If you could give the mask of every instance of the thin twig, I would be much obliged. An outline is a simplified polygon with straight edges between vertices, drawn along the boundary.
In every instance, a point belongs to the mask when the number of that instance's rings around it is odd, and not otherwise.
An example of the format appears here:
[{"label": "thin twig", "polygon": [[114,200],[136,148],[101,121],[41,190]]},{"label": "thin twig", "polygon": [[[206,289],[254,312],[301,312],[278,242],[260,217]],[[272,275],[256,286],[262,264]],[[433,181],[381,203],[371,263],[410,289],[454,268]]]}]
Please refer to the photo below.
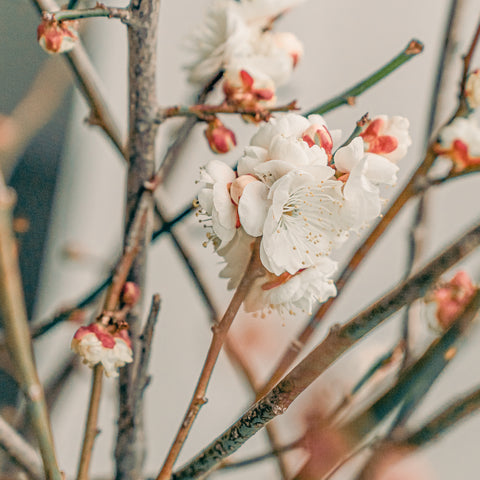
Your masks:
[{"label": "thin twig", "polygon": [[410,279],[395,288],[371,306],[342,326],[334,326],[325,339],[276,386],[250,408],[244,415],[172,477],[176,480],[197,478],[204,475],[237,449],[275,417],[285,412],[298,395],[302,392],[321,374],[348,349],[403,306],[410,303],[423,296],[432,285],[437,281],[441,274],[475,249],[480,243],[480,225],[477,225],[444,251]]},{"label": "thin twig", "polygon": [[184,442],[197,415],[201,407],[205,402],[205,395],[208,384],[219,354],[224,343],[231,325],[254,280],[264,274],[264,269],[260,260],[259,251],[260,239],[256,239],[254,243],[253,249],[250,261],[239,285],[221,321],[212,327],[213,334],[209,349],[196,388],[189,406],[162,468],[156,480],[165,480],[170,478],[173,466],[180,452]]},{"label": "thin twig", "polygon": [[[103,312],[111,312],[115,310],[120,298],[121,291],[140,248],[140,242],[143,237],[143,233],[147,218],[148,210],[146,204],[138,210],[128,233],[123,255],[117,264],[114,272],[112,276],[112,282],[109,288],[104,304]],[[91,394],[81,455],[78,470],[77,480],[87,480],[92,451],[97,429],[97,421],[99,404],[101,396],[101,387],[103,375],[103,368],[98,364],[94,369]]]},{"label": "thin twig", "polygon": [[[188,117],[183,123],[178,130],[174,141],[168,148],[166,153],[163,158],[156,176],[156,183],[160,184],[164,182],[168,176],[175,161],[180,153],[182,148],[197,122],[197,118],[193,117]],[[196,104],[203,104],[223,76],[223,70],[219,70],[211,79],[199,92],[196,98]]]},{"label": "thin twig", "polygon": [[74,9],[45,12],[43,12],[43,18],[59,21],[59,22],[67,20],[73,20],[98,17],[117,18],[127,23],[130,17],[128,9],[122,8],[108,7],[98,2],[95,7],[75,10]]},{"label": "thin twig", "polygon": [[[91,109],[93,122],[103,129],[121,155],[125,158],[124,142],[122,138],[121,132],[110,110],[105,101],[105,97],[101,83],[95,70],[83,46],[78,39],[77,44],[73,50],[64,54],[64,56],[75,77],[78,86],[81,92]],[[58,11],[60,9],[54,0],[31,0],[41,15],[45,11]]]},{"label": "thin twig", "polygon": [[477,386],[471,393],[460,397],[439,413],[422,427],[416,431],[404,436],[404,438],[394,439],[400,443],[407,444],[411,446],[419,447],[423,446],[432,441],[436,440],[467,417],[477,412],[480,407],[480,387]]},{"label": "thin twig", "polygon": [[88,480],[89,477],[88,472],[92,453],[95,440],[98,434],[98,430],[97,428],[99,407],[102,389],[103,373],[103,367],[101,364],[97,364],[94,368],[92,379],[92,385],[90,394],[90,398],[84,437],[77,475],[77,480]]},{"label": "thin twig", "polygon": [[423,44],[417,40],[413,39],[409,43],[400,53],[385,65],[366,78],[356,84],[335,97],[312,109],[306,113],[306,115],[315,114],[324,114],[343,105],[353,105],[357,96],[370,88],[415,56],[423,51]]},{"label": "thin twig", "polygon": [[154,329],[157,322],[161,304],[160,295],[155,293],[152,298],[149,314],[147,320],[140,337],[141,346],[138,371],[135,381],[136,385],[136,397],[134,400],[135,405],[134,410],[138,410],[145,390],[148,385],[150,377],[149,378],[148,370],[151,353]]},{"label": "thin twig", "polygon": [[285,112],[298,110],[296,100],[284,105],[268,107],[240,107],[236,105],[225,103],[218,105],[199,104],[187,106],[177,105],[176,106],[160,108],[157,113],[155,120],[157,123],[161,123],[167,119],[180,116],[187,117],[194,117],[198,120],[207,120],[213,116],[219,114],[229,114],[250,115],[256,119],[266,121],[270,118],[272,113],[277,112]]},{"label": "thin twig", "polygon": [[16,242],[12,224],[12,213],[16,198],[14,191],[6,187],[0,176],[0,308],[4,325],[7,347],[15,367],[15,375],[21,390],[25,395],[29,417],[40,448],[47,480],[61,480],[61,474],[57,463],[51,428],[45,401],[43,388],[39,380],[33,355],[22,284],[18,262]]}]

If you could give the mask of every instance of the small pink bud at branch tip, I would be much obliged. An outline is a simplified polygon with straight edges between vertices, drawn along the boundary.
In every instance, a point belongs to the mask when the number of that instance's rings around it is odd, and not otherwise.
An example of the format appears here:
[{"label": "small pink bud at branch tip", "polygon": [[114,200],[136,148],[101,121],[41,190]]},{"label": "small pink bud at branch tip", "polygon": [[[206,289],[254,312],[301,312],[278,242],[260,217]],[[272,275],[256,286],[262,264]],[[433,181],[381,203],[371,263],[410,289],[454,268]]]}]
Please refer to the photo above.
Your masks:
[{"label": "small pink bud at branch tip", "polygon": [[121,299],[124,304],[132,306],[136,304],[140,297],[141,292],[139,287],[135,282],[127,281],[123,287]]},{"label": "small pink bud at branch tip", "polygon": [[212,151],[216,153],[221,154],[226,153],[236,146],[236,138],[234,133],[229,129],[225,127],[221,121],[217,118],[209,123],[207,128],[205,131],[205,135]]}]

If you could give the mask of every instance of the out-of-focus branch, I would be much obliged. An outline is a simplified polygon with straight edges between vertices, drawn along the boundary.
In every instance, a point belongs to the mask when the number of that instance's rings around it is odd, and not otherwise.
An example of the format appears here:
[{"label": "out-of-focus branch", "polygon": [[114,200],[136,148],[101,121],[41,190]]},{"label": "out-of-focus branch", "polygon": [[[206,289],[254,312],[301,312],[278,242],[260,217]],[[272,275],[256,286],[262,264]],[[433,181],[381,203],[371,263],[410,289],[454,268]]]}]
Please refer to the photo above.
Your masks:
[{"label": "out-of-focus branch", "polygon": [[34,480],[41,480],[44,478],[41,460],[32,446],[1,417],[0,418],[0,448],[4,450],[10,458]]},{"label": "out-of-focus branch", "polygon": [[204,475],[237,449],[275,417],[283,413],[297,397],[302,392],[321,374],[348,349],[403,306],[410,303],[423,296],[432,285],[437,281],[441,274],[475,249],[480,243],[480,224],[465,234],[411,278],[391,291],[370,307],[365,310],[344,325],[333,327],[325,339],[276,386],[250,408],[241,418],[174,475],[175,480],[190,478],[197,478]]},{"label": "out-of-focus branch", "polygon": [[43,388],[39,380],[34,360],[21,279],[18,261],[16,244],[12,224],[12,213],[16,198],[15,192],[5,186],[3,180],[0,176],[0,308],[4,324],[7,347],[15,367],[15,375],[20,388],[26,398],[28,414],[40,448],[47,480],[61,480],[61,474],[58,468],[51,429],[44,396]]}]

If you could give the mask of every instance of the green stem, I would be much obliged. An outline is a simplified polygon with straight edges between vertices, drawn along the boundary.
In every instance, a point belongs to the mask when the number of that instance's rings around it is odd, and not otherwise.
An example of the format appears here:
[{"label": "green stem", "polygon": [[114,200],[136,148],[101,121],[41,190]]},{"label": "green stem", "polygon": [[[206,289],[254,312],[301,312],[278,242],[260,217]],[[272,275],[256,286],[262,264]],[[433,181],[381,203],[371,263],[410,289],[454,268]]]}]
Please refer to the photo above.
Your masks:
[{"label": "green stem", "polygon": [[422,52],[423,48],[423,44],[419,40],[412,39],[404,50],[385,65],[363,80],[330,100],[310,110],[306,115],[315,114],[324,114],[343,105],[354,105],[355,98],[370,88],[390,74],[402,65],[418,54]]},{"label": "green stem", "polygon": [[5,330],[6,344],[15,367],[17,381],[21,390],[25,396],[29,417],[39,445],[47,480],[61,480],[62,476],[58,467],[57,463],[52,434],[45,401],[43,388],[39,380],[34,360],[21,279],[17,256],[17,248],[12,225],[12,212],[16,197],[12,190],[7,189],[0,177],[0,308]]},{"label": "green stem", "polygon": [[88,9],[68,10],[62,10],[55,12],[50,12],[43,15],[49,16],[51,15],[52,19],[60,22],[63,21],[97,17],[119,18],[123,21],[128,20],[129,16],[128,10],[124,8],[112,8],[103,6]]}]

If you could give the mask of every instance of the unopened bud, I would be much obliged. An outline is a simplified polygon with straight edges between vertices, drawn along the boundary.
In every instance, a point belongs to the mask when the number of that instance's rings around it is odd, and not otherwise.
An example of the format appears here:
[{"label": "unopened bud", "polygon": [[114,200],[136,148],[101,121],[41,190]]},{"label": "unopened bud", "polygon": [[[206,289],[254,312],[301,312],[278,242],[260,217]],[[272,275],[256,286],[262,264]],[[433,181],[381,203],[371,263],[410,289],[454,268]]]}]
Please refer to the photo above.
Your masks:
[{"label": "unopened bud", "polygon": [[465,87],[465,97],[468,101],[468,105],[472,108],[478,108],[480,105],[480,69],[476,69],[468,76]]},{"label": "unopened bud", "polygon": [[226,153],[230,151],[236,145],[236,141],[235,134],[229,129],[225,127],[221,121],[217,117],[211,122],[209,123],[207,128],[204,132],[210,147],[213,152],[218,153]]},{"label": "unopened bud", "polygon": [[76,30],[78,23],[77,21],[65,21],[59,22],[55,20],[47,18],[44,18],[37,29],[37,39],[39,44],[47,53],[51,54],[68,52],[73,49],[78,39],[78,35]]},{"label": "unopened bud", "polygon": [[326,125],[322,125],[314,124],[305,131],[302,136],[302,139],[311,147],[315,144],[324,149],[330,159],[332,155],[333,142],[332,137]]},{"label": "unopened bud", "polygon": [[127,281],[124,285],[122,292],[121,299],[124,304],[132,306],[136,304],[140,297],[141,292],[139,287],[135,282]]}]

